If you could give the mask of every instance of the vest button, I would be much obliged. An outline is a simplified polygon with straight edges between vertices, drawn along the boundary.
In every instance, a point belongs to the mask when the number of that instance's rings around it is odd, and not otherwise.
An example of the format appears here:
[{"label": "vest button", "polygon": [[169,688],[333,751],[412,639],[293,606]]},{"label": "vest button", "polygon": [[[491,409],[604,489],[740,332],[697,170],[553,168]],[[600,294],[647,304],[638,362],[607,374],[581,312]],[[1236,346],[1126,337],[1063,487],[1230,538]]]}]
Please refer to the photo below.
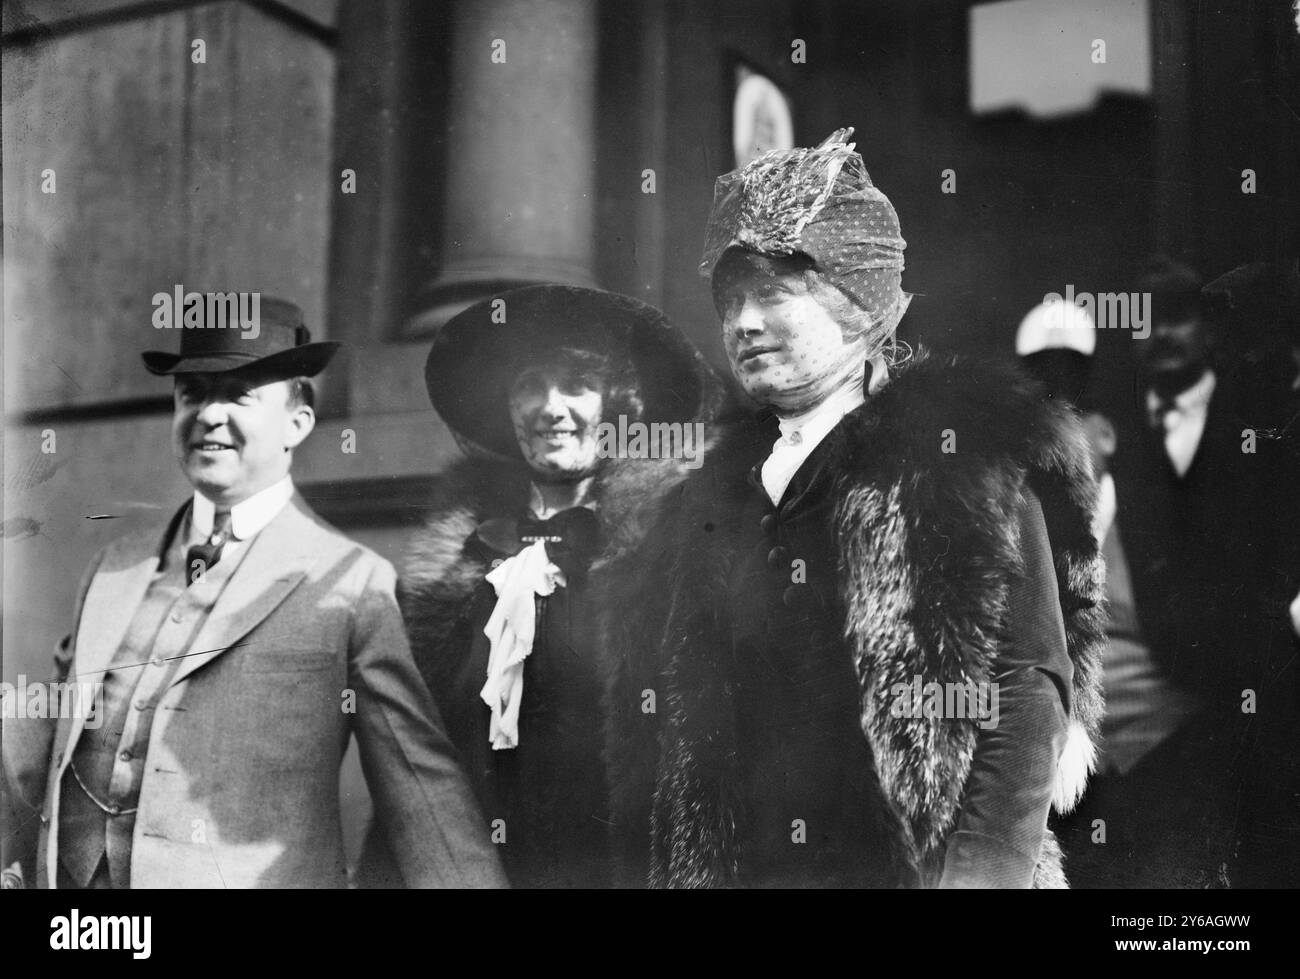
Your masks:
[{"label": "vest button", "polygon": [[180,623],[184,617],[182,613],[178,610],[173,612],[170,617],[172,622],[176,623]]},{"label": "vest button", "polygon": [[148,709],[149,705],[146,700],[137,700],[134,704],[135,709],[139,711],[143,711]]},{"label": "vest button", "polygon": [[803,594],[806,589],[805,585],[793,584],[785,589],[782,596],[782,600],[785,607],[793,609],[799,605],[803,599]]},{"label": "vest button", "polygon": [[160,656],[156,656],[150,661],[152,665],[156,667],[161,667],[163,664],[163,658]]},{"label": "vest button", "polygon": [[113,804],[106,808],[109,814],[115,816],[120,815],[121,811],[121,807],[117,804]]},{"label": "vest button", "polygon": [[766,533],[772,533],[776,525],[777,521],[775,515],[771,514],[767,514],[760,519],[760,528]]},{"label": "vest button", "polygon": [[131,751],[124,749],[119,754],[120,759],[125,762],[129,761],[133,758]]},{"label": "vest button", "polygon": [[767,562],[770,567],[774,568],[778,568],[787,563],[789,551],[786,547],[779,545],[769,551],[767,557]]}]

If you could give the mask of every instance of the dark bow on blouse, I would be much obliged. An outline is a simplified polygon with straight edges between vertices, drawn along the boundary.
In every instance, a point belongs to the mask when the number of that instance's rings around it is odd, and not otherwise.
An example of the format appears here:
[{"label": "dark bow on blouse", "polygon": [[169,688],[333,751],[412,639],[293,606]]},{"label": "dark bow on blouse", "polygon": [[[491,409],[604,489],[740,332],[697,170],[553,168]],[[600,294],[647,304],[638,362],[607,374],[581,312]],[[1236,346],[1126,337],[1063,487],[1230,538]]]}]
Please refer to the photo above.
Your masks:
[{"label": "dark bow on blouse", "polygon": [[600,545],[600,531],[598,519],[591,508],[578,506],[564,510],[547,519],[539,519],[533,516],[493,518],[481,523],[470,540],[485,558],[492,560],[516,555],[539,539],[545,543],[548,556],[568,576],[582,575],[598,552]]}]

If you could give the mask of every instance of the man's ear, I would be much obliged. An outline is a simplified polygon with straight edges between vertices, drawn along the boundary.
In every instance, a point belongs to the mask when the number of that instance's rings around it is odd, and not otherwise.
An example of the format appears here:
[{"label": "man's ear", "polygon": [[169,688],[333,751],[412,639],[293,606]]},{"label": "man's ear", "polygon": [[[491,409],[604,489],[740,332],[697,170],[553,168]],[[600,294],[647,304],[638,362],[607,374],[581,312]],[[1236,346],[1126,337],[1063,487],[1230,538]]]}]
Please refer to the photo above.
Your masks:
[{"label": "man's ear", "polygon": [[304,403],[291,407],[285,444],[286,451],[294,449],[304,441],[314,428],[315,422],[314,410]]}]

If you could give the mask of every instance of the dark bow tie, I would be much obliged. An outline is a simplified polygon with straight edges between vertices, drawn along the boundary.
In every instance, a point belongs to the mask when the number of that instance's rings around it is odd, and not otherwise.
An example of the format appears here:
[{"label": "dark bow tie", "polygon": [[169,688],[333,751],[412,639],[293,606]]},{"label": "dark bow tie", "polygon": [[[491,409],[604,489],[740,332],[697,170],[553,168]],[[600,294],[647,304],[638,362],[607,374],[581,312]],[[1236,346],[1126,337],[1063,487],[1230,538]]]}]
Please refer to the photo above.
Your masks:
[{"label": "dark bow tie", "polygon": [[530,515],[518,518],[497,518],[484,521],[476,530],[474,539],[495,557],[516,555],[540,539],[545,543],[548,555],[568,575],[583,572],[594,558],[600,546],[600,528],[595,512],[588,507],[574,507],[562,511],[547,519],[538,519]]}]

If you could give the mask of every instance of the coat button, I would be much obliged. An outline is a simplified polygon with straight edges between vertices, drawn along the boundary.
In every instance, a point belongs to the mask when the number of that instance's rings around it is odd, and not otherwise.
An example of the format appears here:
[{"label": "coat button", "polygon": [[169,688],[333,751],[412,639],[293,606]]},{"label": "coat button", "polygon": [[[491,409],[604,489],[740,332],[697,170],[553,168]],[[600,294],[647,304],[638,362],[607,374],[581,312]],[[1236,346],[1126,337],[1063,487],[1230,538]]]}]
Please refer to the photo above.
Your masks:
[{"label": "coat button", "polygon": [[769,550],[767,557],[767,562],[770,567],[778,568],[788,563],[789,550],[781,544]]},{"label": "coat button", "polygon": [[137,711],[143,711],[148,709],[148,704],[147,700],[142,700],[135,701],[134,706]]},{"label": "coat button", "polygon": [[177,610],[177,611],[172,612],[170,617],[172,622],[176,623],[180,623],[184,617],[181,611]]},{"label": "coat button", "polygon": [[131,751],[123,749],[119,754],[119,759],[125,762],[129,762],[133,757]]},{"label": "coat button", "polygon": [[120,815],[121,811],[121,806],[114,804],[107,807],[108,814],[115,816]]}]

